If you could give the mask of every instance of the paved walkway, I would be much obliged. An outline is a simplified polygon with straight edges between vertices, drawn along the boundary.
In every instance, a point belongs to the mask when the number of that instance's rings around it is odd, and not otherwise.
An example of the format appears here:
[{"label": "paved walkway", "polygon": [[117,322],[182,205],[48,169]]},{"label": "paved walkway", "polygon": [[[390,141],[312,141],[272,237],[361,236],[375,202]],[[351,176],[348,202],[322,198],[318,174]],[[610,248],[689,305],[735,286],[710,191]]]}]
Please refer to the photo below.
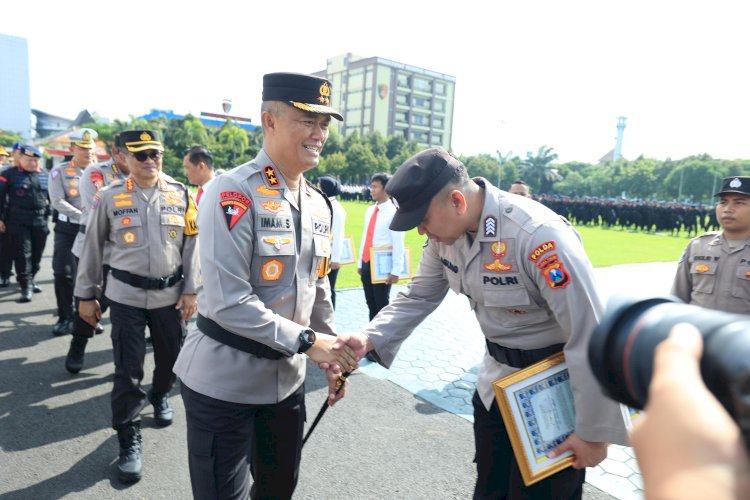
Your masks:
[{"label": "paved walkway", "polygon": [[[366,375],[391,381],[436,406],[468,420],[473,421],[471,400],[477,378],[478,366],[485,351],[483,335],[465,297],[449,292],[441,306],[421,324],[405,342],[390,369],[363,360],[360,371]],[[604,298],[616,293],[636,296],[654,296],[668,293],[676,268],[676,263],[652,263],[637,265],[627,265],[596,269],[597,281]],[[627,447],[611,446],[606,460],[596,467],[588,470],[586,482],[622,500],[643,498],[643,485],[633,450]],[[360,329],[368,321],[361,289],[337,290],[337,327],[340,332]],[[392,296],[405,287],[399,286],[392,289]]]}]

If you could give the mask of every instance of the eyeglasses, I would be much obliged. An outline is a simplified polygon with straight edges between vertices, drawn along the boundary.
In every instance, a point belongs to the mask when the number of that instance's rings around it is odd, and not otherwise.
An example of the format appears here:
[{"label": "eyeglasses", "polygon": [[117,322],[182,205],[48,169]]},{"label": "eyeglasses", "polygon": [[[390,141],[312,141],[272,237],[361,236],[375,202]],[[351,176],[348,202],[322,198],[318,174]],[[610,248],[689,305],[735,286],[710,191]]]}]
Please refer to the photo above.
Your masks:
[{"label": "eyeglasses", "polygon": [[158,151],[154,151],[148,152],[143,151],[139,152],[131,153],[136,159],[136,160],[140,162],[144,162],[149,158],[155,161],[159,160],[163,157],[163,153]]}]

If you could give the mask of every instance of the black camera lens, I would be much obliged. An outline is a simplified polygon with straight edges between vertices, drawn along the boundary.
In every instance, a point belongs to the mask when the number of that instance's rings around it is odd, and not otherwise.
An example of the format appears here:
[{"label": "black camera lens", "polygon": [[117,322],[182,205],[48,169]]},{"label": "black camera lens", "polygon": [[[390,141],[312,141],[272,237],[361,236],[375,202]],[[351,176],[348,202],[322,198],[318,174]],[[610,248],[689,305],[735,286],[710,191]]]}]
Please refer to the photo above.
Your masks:
[{"label": "black camera lens", "polygon": [[676,324],[688,323],[696,327],[703,336],[704,347],[700,365],[703,379],[707,387],[722,404],[743,429],[750,429],[750,316],[738,315],[684,304],[674,297],[658,297],[641,300],[617,298],[611,302],[601,322],[594,330],[589,347],[589,360],[593,373],[608,396],[633,408],[643,409],[647,402],[649,385],[653,374],[654,351],[658,343],[665,339]]}]

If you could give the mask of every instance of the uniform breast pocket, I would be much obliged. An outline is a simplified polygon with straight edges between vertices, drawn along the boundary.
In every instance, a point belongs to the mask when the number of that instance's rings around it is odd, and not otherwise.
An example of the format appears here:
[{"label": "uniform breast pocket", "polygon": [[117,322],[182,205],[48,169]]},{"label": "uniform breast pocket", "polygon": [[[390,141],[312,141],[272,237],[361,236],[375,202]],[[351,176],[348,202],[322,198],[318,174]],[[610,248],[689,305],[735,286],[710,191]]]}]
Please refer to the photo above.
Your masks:
[{"label": "uniform breast pocket", "polygon": [[313,281],[324,276],[326,272],[331,253],[330,238],[329,236],[314,235],[313,239],[314,241],[314,256],[313,265],[311,271],[310,280]]},{"label": "uniform breast pocket", "polygon": [[185,223],[185,217],[175,214],[161,214],[160,222],[160,226],[163,242],[167,244],[182,245]]},{"label": "uniform breast pocket", "polygon": [[130,216],[124,216],[116,218],[113,225],[114,239],[116,246],[121,248],[140,247],[144,245],[145,241],[141,218],[139,215],[134,215]]},{"label": "uniform breast pocket", "polygon": [[499,325],[505,328],[512,328],[536,324],[545,322],[549,319],[549,315],[546,309],[539,307],[531,298],[525,288],[519,287],[504,290],[495,288],[489,289],[485,287],[483,290],[484,294],[484,298],[483,303],[490,311],[492,315],[497,321]]},{"label": "uniform breast pocket", "polygon": [[696,261],[691,266],[690,272],[691,274],[694,292],[704,293],[708,294],[713,293],[715,285],[716,274],[718,266],[716,262],[710,262]]},{"label": "uniform breast pocket", "polygon": [[738,298],[750,300],[750,267],[744,266],[737,269],[735,282],[732,289],[732,295]]},{"label": "uniform breast pocket", "polygon": [[295,258],[296,243],[293,232],[260,232],[258,236],[251,268],[251,279],[254,286],[290,286],[296,273]]}]

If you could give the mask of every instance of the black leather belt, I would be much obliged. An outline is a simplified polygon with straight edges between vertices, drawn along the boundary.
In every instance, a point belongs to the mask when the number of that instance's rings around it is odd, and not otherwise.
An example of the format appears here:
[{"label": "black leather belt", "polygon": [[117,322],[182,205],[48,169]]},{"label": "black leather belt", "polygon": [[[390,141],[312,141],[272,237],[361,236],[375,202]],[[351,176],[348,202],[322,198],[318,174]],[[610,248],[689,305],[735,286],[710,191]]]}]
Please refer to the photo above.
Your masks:
[{"label": "black leather belt", "polygon": [[259,342],[253,340],[233,333],[225,329],[211,319],[202,316],[198,313],[197,322],[197,327],[203,334],[218,342],[247,353],[260,357],[273,360],[278,360],[285,356],[280,352],[273,349]]},{"label": "black leather belt", "polygon": [[173,275],[160,278],[149,278],[129,273],[129,272],[113,268],[110,269],[113,276],[118,280],[138,288],[149,290],[162,290],[173,286],[183,278],[181,265]]},{"label": "black leather belt", "polygon": [[514,349],[499,345],[485,339],[489,354],[497,361],[508,366],[519,368],[525,368],[547,357],[562,351],[565,344],[561,343],[538,349],[528,350]]}]

